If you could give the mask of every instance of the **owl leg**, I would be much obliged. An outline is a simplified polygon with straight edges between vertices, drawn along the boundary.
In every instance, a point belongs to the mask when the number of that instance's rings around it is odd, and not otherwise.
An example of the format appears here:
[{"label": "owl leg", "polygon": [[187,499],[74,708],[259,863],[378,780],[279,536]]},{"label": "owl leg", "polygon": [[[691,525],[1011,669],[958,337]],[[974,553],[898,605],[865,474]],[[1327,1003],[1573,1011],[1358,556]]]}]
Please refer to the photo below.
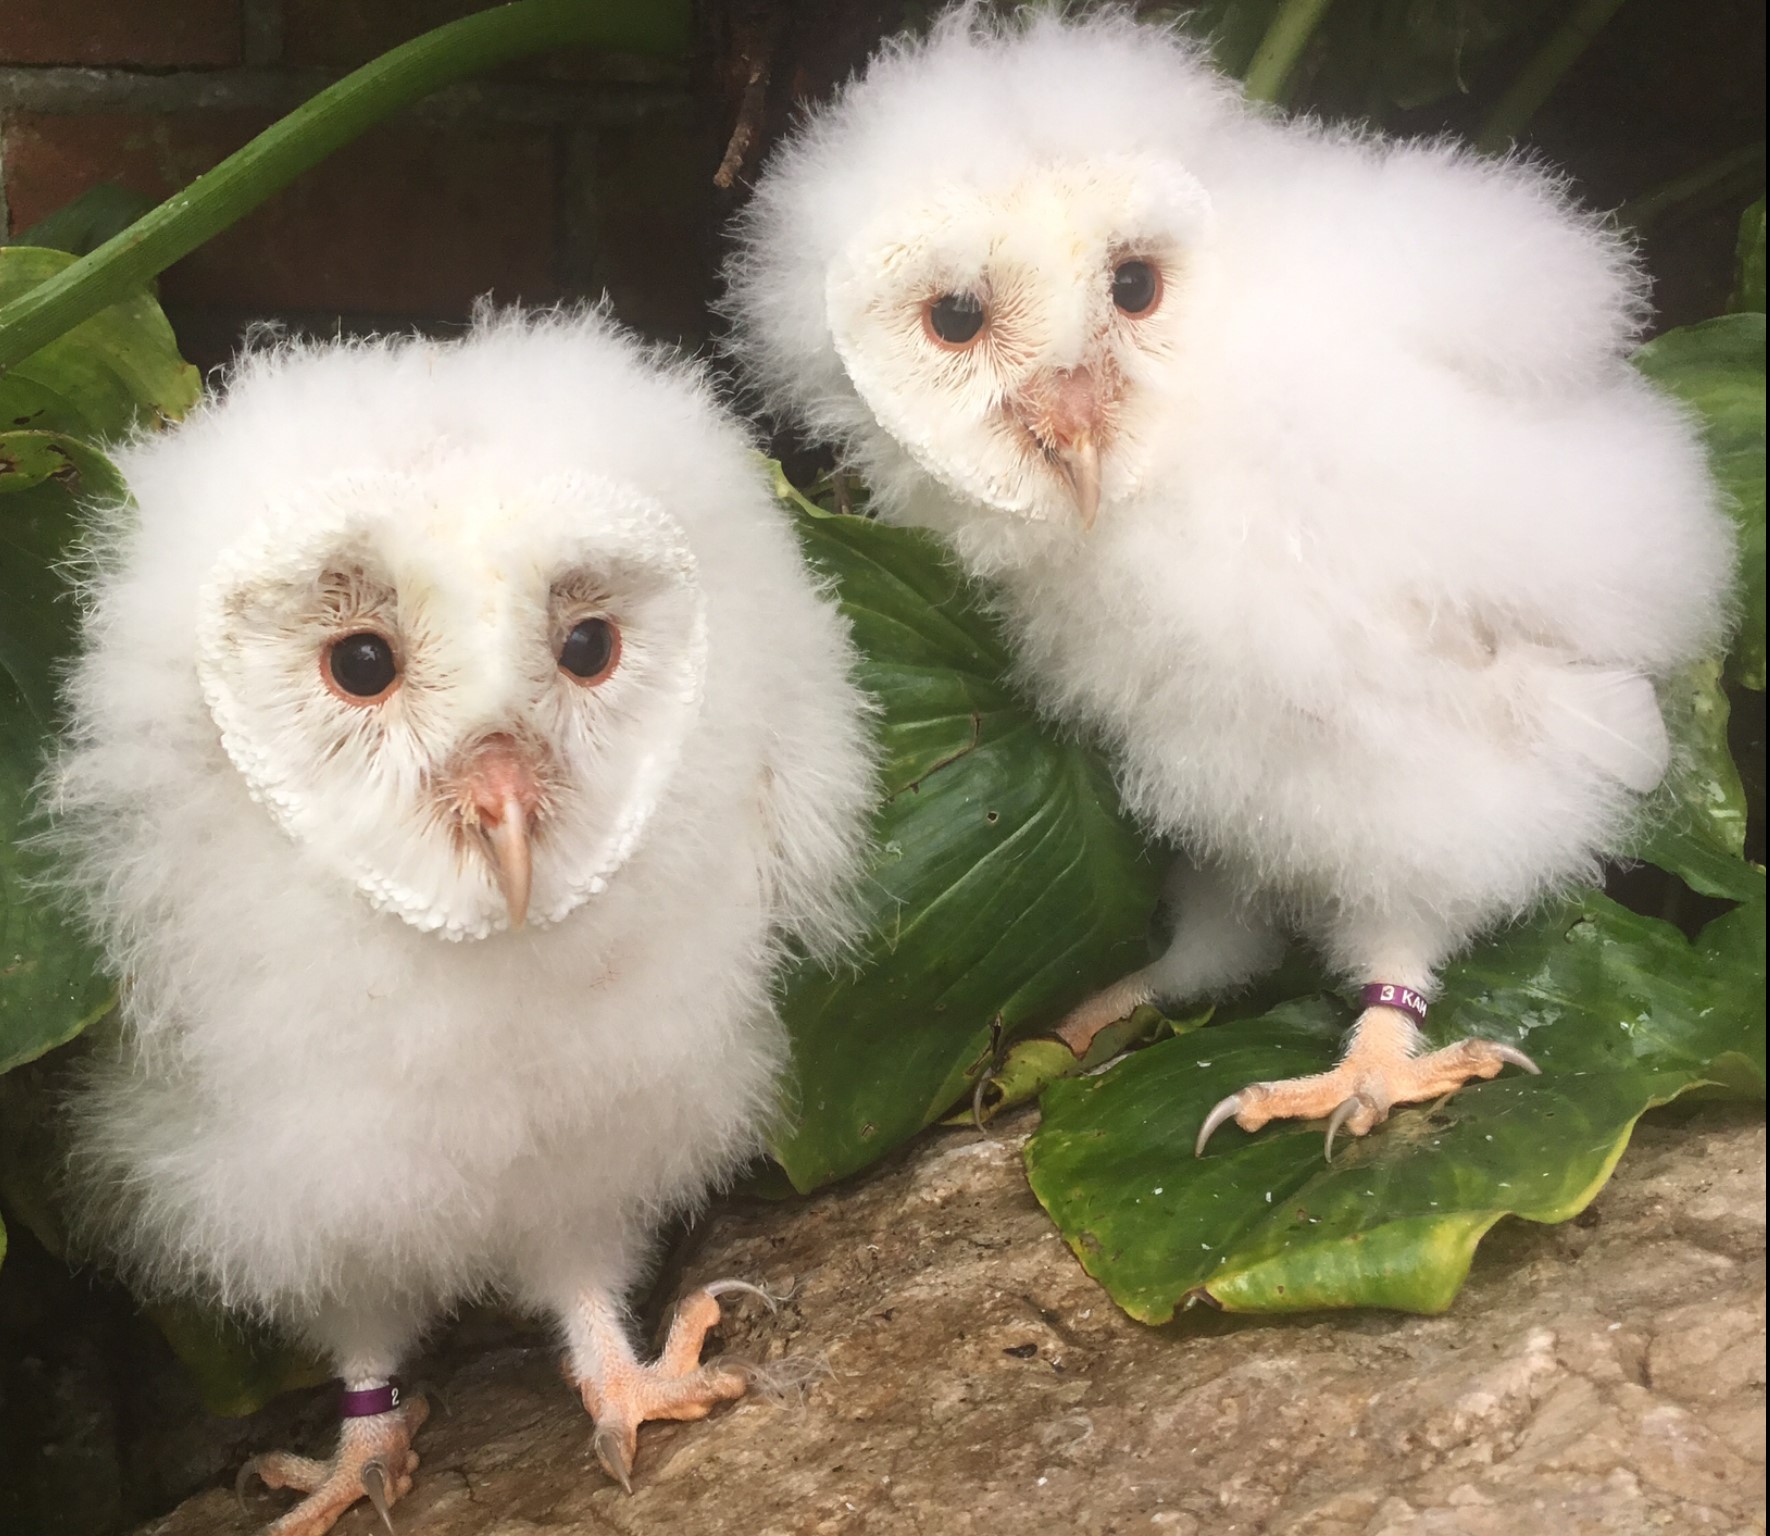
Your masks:
[{"label": "owl leg", "polygon": [[1438,931],[1429,919],[1378,929],[1387,939],[1372,944],[1353,921],[1329,931],[1330,956],[1350,970],[1358,953],[1367,956],[1361,972],[1385,978],[1363,986],[1362,1008],[1341,1061],[1328,1072],[1287,1080],[1255,1083],[1223,1099],[1205,1117],[1194,1150],[1200,1156],[1214,1132],[1230,1118],[1250,1133],[1276,1119],[1327,1119],[1325,1153],[1331,1159],[1335,1138],[1342,1130],[1361,1137],[1387,1118],[1392,1107],[1438,1099],[1474,1080],[1490,1079],[1510,1064],[1536,1075],[1540,1070],[1527,1054],[1506,1043],[1471,1038],[1425,1053],[1419,1027],[1425,1020],[1437,959],[1454,949],[1453,936]]},{"label": "owl leg", "polygon": [[1174,915],[1174,930],[1169,946],[1159,958],[1083,1001],[1055,1027],[1054,1034],[1081,1061],[1099,1034],[1146,1004],[1176,1004],[1236,987],[1277,964],[1283,954],[1283,936],[1269,911],[1233,889],[1221,871],[1177,858],[1167,877],[1163,899]]},{"label": "owl leg", "polygon": [[739,1281],[724,1281],[693,1291],[679,1305],[659,1359],[649,1365],[639,1361],[628,1338],[621,1309],[607,1291],[584,1291],[567,1321],[570,1350],[566,1368],[595,1424],[593,1449],[605,1469],[629,1493],[639,1425],[650,1419],[695,1420],[706,1416],[716,1404],[743,1396],[751,1381],[748,1372],[728,1363],[699,1361],[706,1336],[720,1321],[719,1295],[736,1289],[755,1290]]},{"label": "owl leg", "polygon": [[[391,1533],[393,1529],[390,1506],[410,1491],[419,1459],[411,1444],[429,1411],[421,1396],[399,1403],[397,1391],[380,1381],[369,1386],[346,1390],[346,1400],[373,1407],[391,1393],[394,1405],[380,1412],[346,1415],[335,1455],[326,1462],[276,1451],[253,1458],[241,1470],[235,1487],[243,1494],[245,1482],[254,1475],[272,1489],[292,1488],[308,1496],[268,1527],[265,1536],[323,1536],[354,1502],[367,1497]],[[362,1383],[365,1377],[347,1375],[347,1383]]]}]

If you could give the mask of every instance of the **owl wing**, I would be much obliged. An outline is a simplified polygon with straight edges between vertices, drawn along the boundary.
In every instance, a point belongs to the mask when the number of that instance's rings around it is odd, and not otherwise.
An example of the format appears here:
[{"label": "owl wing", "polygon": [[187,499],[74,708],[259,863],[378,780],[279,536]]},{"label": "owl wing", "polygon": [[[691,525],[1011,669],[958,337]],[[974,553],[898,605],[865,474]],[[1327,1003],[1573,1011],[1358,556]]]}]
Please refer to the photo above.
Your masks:
[{"label": "owl wing", "polygon": [[1446,622],[1440,617],[1415,631],[1415,642],[1425,651],[1468,670],[1472,681],[1481,679],[1524,712],[1551,742],[1637,794],[1650,793],[1663,779],[1671,764],[1671,743],[1653,680],[1639,670],[1582,656],[1566,638],[1525,628],[1516,615],[1489,611],[1478,619]]},{"label": "owl wing", "polygon": [[1272,131],[1256,157],[1215,169],[1226,182],[1223,211],[1229,265],[1292,313],[1307,336],[1327,331],[1350,341],[1380,336],[1491,387],[1562,386],[1614,365],[1646,322],[1647,282],[1630,244],[1609,221],[1574,204],[1563,181],[1525,160],[1482,157],[1449,141],[1379,142],[1296,124]]}]

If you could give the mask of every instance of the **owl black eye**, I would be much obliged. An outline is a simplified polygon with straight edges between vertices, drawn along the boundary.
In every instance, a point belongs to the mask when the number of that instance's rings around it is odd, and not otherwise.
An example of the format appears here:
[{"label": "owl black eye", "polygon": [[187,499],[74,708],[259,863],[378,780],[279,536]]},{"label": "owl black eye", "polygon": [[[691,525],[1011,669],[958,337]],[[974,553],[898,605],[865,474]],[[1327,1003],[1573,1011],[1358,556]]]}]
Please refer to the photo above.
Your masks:
[{"label": "owl black eye", "polygon": [[1130,260],[1119,264],[1112,274],[1112,295],[1115,306],[1129,316],[1139,316],[1149,313],[1155,306],[1162,292],[1159,272],[1153,264],[1142,260]]},{"label": "owl black eye", "polygon": [[398,668],[392,647],[384,637],[371,631],[347,635],[331,645],[327,659],[329,673],[338,690],[352,698],[370,700],[377,698],[389,690],[398,677]]},{"label": "owl black eye", "polygon": [[986,315],[985,307],[981,299],[971,294],[945,294],[931,301],[926,308],[925,323],[932,336],[941,343],[950,347],[964,347],[974,340],[982,329]]},{"label": "owl black eye", "polygon": [[559,655],[559,665],[561,669],[580,681],[591,684],[600,683],[612,673],[619,655],[620,643],[619,632],[613,623],[603,618],[586,618],[575,624],[564,640]]}]

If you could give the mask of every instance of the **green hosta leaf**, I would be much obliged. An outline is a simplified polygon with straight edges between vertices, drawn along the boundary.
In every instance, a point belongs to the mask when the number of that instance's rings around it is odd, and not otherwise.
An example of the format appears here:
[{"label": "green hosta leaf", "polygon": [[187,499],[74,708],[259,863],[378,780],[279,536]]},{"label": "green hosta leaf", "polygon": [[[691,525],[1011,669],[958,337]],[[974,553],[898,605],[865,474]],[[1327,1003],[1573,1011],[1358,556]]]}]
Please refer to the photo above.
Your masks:
[{"label": "green hosta leaf", "polygon": [[1045,1034],[1014,1041],[992,1072],[986,1090],[944,1123],[957,1124],[985,1121],[1010,1108],[1037,1098],[1050,1084],[1062,1078],[1103,1066],[1124,1051],[1202,1027],[1213,1015],[1213,1006],[1208,1004],[1194,1012],[1172,1020],[1150,1005],[1138,1008],[1126,1018],[1106,1026],[1091,1043],[1083,1060],[1078,1062],[1067,1046]]},{"label": "green hosta leaf", "polygon": [[1437,1044],[1467,1033],[1523,1043],[1543,1068],[1542,1078],[1512,1075],[1469,1087],[1442,1105],[1398,1109],[1387,1123],[1324,1163],[1320,1124],[1278,1123],[1251,1137],[1226,1125],[1200,1160],[1192,1143],[1209,1107],[1249,1082],[1315,1072],[1332,1064],[1348,1014],[1335,1000],[1315,997],[1284,1005],[1258,1018],[1209,1027],[1130,1056],[1101,1076],[1063,1080],[1045,1092],[1043,1121],[1025,1154],[1033,1188],[1083,1264],[1133,1317],[1160,1324],[1191,1299],[1251,1313],[1369,1305],[1437,1313],[1455,1298],[1481,1235],[1506,1214],[1549,1223],[1577,1214],[1604,1183],[1643,1111],[1699,1086],[1741,1097],[1762,1097],[1765,1079],[1764,906],[1745,906],[1710,925],[1694,946],[1668,925],[1631,913],[1593,892],[1519,928],[1453,970],[1429,1032]]},{"label": "green hosta leaf", "polygon": [[40,770],[43,742],[54,717],[54,663],[67,653],[74,614],[54,569],[74,534],[76,496],[113,497],[121,493],[115,472],[98,451],[69,438],[47,433],[0,433],[0,1073],[69,1040],[108,1007],[112,986],[97,970],[96,957],[33,885],[43,871],[39,859],[16,843],[25,825],[30,787]]},{"label": "green hosta leaf", "polygon": [[1635,360],[1646,375],[1694,408],[1702,419],[1715,473],[1741,531],[1741,620],[1727,674],[1747,687],[1762,691],[1766,679],[1765,504],[1765,316],[1761,313],[1732,314],[1669,332],[1640,348]]},{"label": "green hosta leaf", "polygon": [[124,230],[154,206],[154,200],[113,183],[100,183],[90,188],[15,237],[18,245],[64,251],[76,256],[87,254]]},{"label": "green hosta leaf", "polygon": [[20,694],[41,729],[51,724],[54,692],[53,667],[70,645],[73,611],[56,570],[74,536],[76,500],[118,500],[125,492],[114,468],[100,451],[74,438],[57,433],[22,431],[0,434],[0,671]]},{"label": "green hosta leaf", "polygon": [[333,1373],[326,1364],[280,1337],[212,1309],[176,1302],[150,1305],[145,1309],[190,1375],[208,1412],[227,1418],[251,1415],[281,1393],[325,1382]]},{"label": "green hosta leaf", "polygon": [[[77,499],[119,499],[124,488],[96,442],[182,415],[199,398],[199,374],[180,357],[170,327],[153,299],[143,292],[112,305],[0,376],[0,1073],[69,1039],[107,1008],[112,988],[96,971],[94,955],[49,906],[35,884],[42,868],[17,842],[25,824],[30,786],[39,772],[44,741],[53,724],[55,668],[69,651],[74,616],[57,569],[75,536]],[[16,245],[0,250],[0,305],[65,268],[75,259],[65,252]]]},{"label": "green hosta leaf", "polygon": [[[199,399],[199,372],[181,358],[169,324],[151,296],[144,291],[119,301],[73,329],[0,376],[0,430],[19,429],[65,432],[95,443],[120,437],[134,426],[182,416]],[[0,306],[72,264],[76,258],[67,252],[24,246],[0,247]]]},{"label": "green hosta leaf", "polygon": [[1764,313],[1766,306],[1766,201],[1761,197],[1746,212],[1742,219],[1736,258],[1736,287],[1730,306],[1733,311]]},{"label": "green hosta leaf", "polygon": [[1729,701],[1721,686],[1721,663],[1714,661],[1697,665],[1662,692],[1662,702],[1678,756],[1671,776],[1651,814],[1651,831],[1636,850],[1636,855],[1674,874],[1701,893],[1741,902],[1763,898],[1764,872],[1744,859],[1747,827],[1747,799],[1741,777],[1731,755],[1728,738]]},{"label": "green hosta leaf", "polygon": [[1141,964],[1161,869],[1120,814],[1107,771],[1090,751],[1048,732],[1002,681],[1008,659],[972,588],[923,534],[800,508],[800,532],[809,557],[833,578],[864,659],[859,681],[881,703],[884,794],[866,895],[868,933],[857,970],[832,977],[808,965],[791,978],[785,1002],[797,1073],[797,1117],[773,1150],[798,1189],[808,1190],[871,1163],[949,1109],[987,1065],[996,1034],[1033,1019],[1053,1018],[1092,989]]},{"label": "green hosta leaf", "polygon": [[1217,67],[1235,79],[1242,79],[1279,9],[1279,0],[1200,0],[1200,3],[1163,7],[1145,15],[1152,20],[1172,23],[1206,44]]}]

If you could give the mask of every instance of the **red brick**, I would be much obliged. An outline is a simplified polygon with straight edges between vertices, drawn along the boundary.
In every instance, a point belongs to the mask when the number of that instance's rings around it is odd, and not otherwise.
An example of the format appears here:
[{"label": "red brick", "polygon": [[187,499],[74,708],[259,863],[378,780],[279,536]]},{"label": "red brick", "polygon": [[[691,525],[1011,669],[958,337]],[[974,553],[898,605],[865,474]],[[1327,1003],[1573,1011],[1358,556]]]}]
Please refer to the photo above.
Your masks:
[{"label": "red brick", "polygon": [[241,24],[238,0],[0,0],[0,62],[42,65],[226,66],[241,62]]},{"label": "red brick", "polygon": [[[162,292],[168,303],[231,306],[261,312],[311,311],[423,317],[457,315],[481,292],[494,291],[501,300],[547,301],[559,296],[552,268],[555,233],[553,153],[548,137],[534,130],[475,124],[444,129],[409,122],[383,125],[301,177],[250,216],[167,271]],[[265,125],[238,111],[165,115],[101,114],[76,117],[16,113],[9,122],[5,146],[6,189],[15,228],[25,227],[94,182],[109,180],[156,197],[186,184]]]}]

